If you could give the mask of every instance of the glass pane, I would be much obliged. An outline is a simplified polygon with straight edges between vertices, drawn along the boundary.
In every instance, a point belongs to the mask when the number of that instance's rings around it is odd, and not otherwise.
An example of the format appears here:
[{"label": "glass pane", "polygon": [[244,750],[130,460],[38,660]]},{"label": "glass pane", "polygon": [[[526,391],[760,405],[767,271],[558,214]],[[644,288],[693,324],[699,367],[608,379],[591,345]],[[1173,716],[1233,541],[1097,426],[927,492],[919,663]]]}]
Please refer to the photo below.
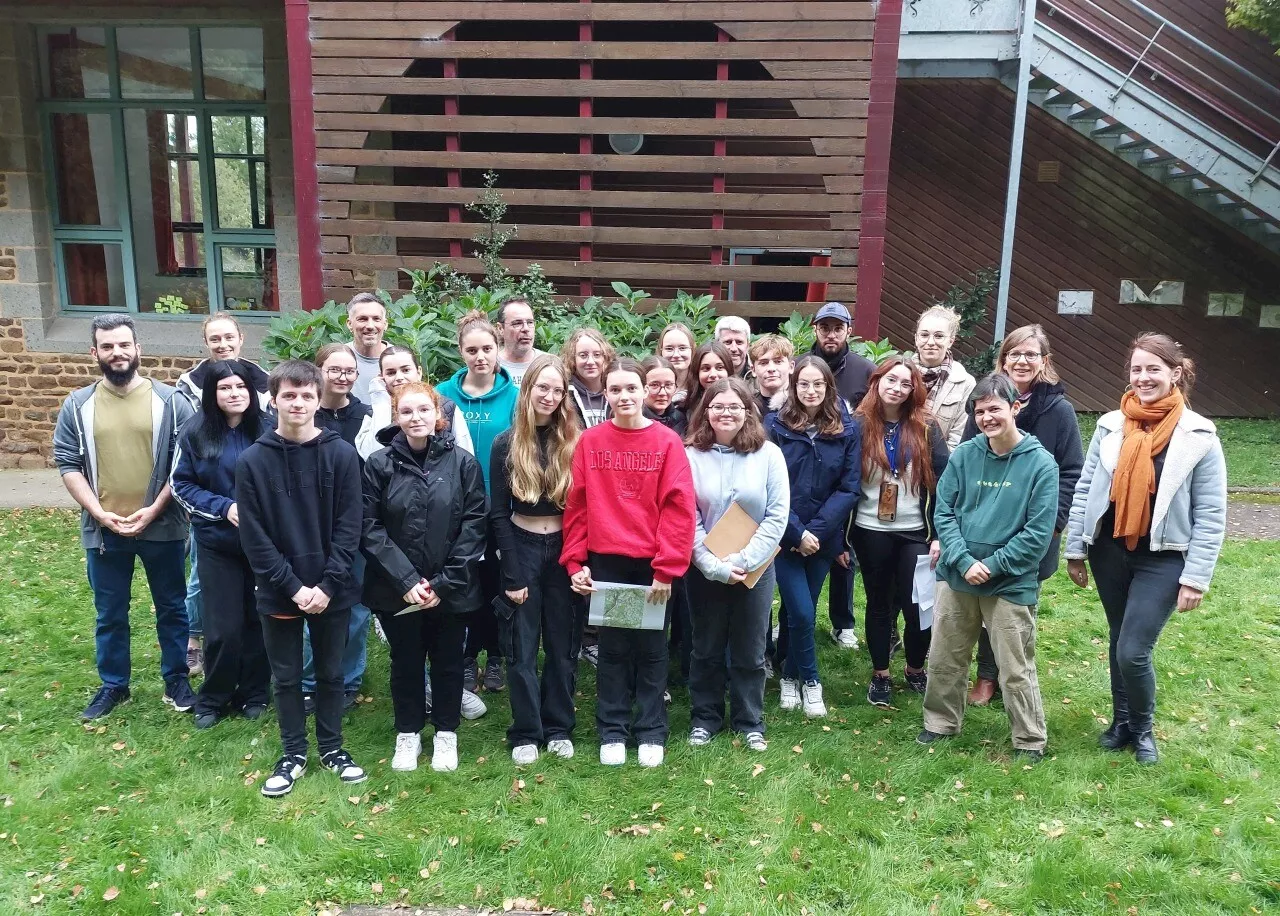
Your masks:
[{"label": "glass pane", "polygon": [[58,112],[51,115],[51,148],[54,159],[56,188],[58,203],[58,224],[62,226],[118,226],[116,162],[110,115],[105,113]]},{"label": "glass pane", "polygon": [[205,97],[212,100],[265,100],[263,60],[263,40],[261,28],[202,28],[200,33],[204,74],[204,87]]},{"label": "glass pane", "polygon": [[121,310],[128,309],[124,283],[123,259],[121,246],[113,243],[77,242],[62,244],[62,263],[67,289],[67,306],[105,307]]},{"label": "glass pane", "polygon": [[223,297],[222,307],[229,310],[274,311],[278,309],[278,292],[275,249],[267,247],[235,246],[221,246]]},{"label": "glass pane", "polygon": [[215,159],[215,173],[217,193],[218,226],[222,229],[233,229],[254,228],[250,181],[250,171],[248,159]]},{"label": "glass pane", "polygon": [[254,164],[254,179],[256,228],[273,228],[273,218],[269,205],[270,197],[268,189],[266,162],[259,161]]},{"label": "glass pane", "polygon": [[122,97],[129,98],[193,99],[190,33],[187,28],[164,28],[130,27],[116,29],[117,54],[119,63]]},{"label": "glass pane", "polygon": [[216,115],[211,117],[211,128],[214,154],[246,154],[250,152],[247,135],[249,118],[245,115]]},{"label": "glass pane", "polygon": [[51,98],[100,99],[109,97],[109,70],[105,29],[97,27],[87,28],[50,28],[44,35],[41,47],[42,65],[42,83],[45,96]]},{"label": "glass pane", "polygon": [[207,273],[205,269],[202,185],[197,153],[196,117],[190,113],[128,108],[124,114],[124,127],[139,304],[140,311],[155,311],[158,301],[166,311],[171,308],[196,314],[208,312]]},{"label": "glass pane", "polygon": [[249,120],[249,128],[251,143],[251,152],[257,155],[264,155],[266,152],[266,138],[265,117],[261,116],[252,116]]}]

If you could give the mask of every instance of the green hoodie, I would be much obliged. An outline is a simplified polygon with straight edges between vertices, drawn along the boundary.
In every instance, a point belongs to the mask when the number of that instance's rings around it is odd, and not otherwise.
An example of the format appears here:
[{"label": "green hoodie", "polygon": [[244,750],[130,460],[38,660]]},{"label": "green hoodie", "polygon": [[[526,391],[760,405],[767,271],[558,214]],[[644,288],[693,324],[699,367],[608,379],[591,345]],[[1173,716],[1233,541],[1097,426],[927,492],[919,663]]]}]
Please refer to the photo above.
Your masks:
[{"label": "green hoodie", "polygon": [[[956,447],[938,484],[934,523],[942,549],[936,572],[938,579],[947,582],[952,589],[980,595],[997,595],[1017,605],[1032,605],[1039,601],[1038,567],[1051,541],[1057,510],[1058,468],[1053,458],[1036,437],[1026,434],[1006,456],[995,455],[986,436],[980,435]],[[982,561],[992,573],[988,583],[971,586],[963,577],[975,561]]]}]

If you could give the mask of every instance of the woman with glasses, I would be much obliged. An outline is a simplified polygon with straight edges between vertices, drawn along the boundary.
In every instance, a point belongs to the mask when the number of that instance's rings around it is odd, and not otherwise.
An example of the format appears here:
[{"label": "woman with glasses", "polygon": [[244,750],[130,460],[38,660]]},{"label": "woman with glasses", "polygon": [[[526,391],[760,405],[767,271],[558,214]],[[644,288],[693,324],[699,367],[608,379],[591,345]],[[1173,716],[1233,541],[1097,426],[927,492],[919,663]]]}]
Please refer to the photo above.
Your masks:
[{"label": "woman with glasses", "polygon": [[790,488],[790,512],[775,569],[787,626],[788,646],[781,679],[781,709],[802,708],[808,718],[827,715],[818,669],[814,631],[817,601],[831,565],[844,548],[844,527],[860,496],[861,431],[837,390],[834,374],[823,359],[807,354],[795,362],[784,407],[766,418],[766,429],[783,454],[788,469]]},{"label": "woman with glasses", "polygon": [[[739,378],[726,378],[711,384],[692,419],[686,452],[690,462],[697,509],[692,568],[688,574],[694,652],[690,674],[691,723],[690,746],[706,745],[724,726],[726,681],[729,694],[730,725],[752,751],[766,751],[763,717],[766,645],[774,587],[773,558],[786,529],[790,505],[788,470],[781,451],[765,434],[751,389]],[[720,559],[705,546],[706,535],[735,503],[759,526],[743,549]],[[765,568],[759,579],[748,586],[747,577]]]},{"label": "woman with glasses", "polygon": [[684,323],[674,322],[665,326],[658,336],[656,355],[666,359],[674,370],[676,379],[676,387],[673,397],[673,403],[677,405],[682,403],[687,393],[687,381],[693,354],[697,347],[697,342],[691,330]]},{"label": "woman with glasses", "polygon": [[704,391],[714,382],[733,375],[733,365],[731,355],[725,346],[717,341],[710,341],[697,348],[691,362],[691,367],[686,380],[686,394],[681,405],[689,417],[695,411]]},{"label": "woman with glasses", "polygon": [[609,417],[609,407],[605,394],[605,372],[614,359],[614,349],[597,329],[582,327],[573,331],[563,346],[561,356],[571,380],[570,396],[583,428],[587,429],[600,424]]},{"label": "woman with glasses", "polygon": [[923,374],[923,381],[927,391],[927,406],[941,429],[948,449],[952,450],[961,442],[967,418],[966,405],[976,381],[961,363],[952,357],[952,350],[960,324],[960,317],[954,309],[936,304],[925,310],[919,318],[915,334],[916,362]]},{"label": "woman with glasses", "polygon": [[[1041,325],[1017,327],[1004,338],[997,360],[997,369],[1012,380],[1019,393],[1016,420],[1018,430],[1034,435],[1055,460],[1059,469],[1058,508],[1051,543],[1040,565],[1038,577],[1041,582],[1051,577],[1058,568],[1062,533],[1066,527],[1075,488],[1083,466],[1083,448],[1077,417],[1054,365],[1049,339]],[[967,699],[970,705],[987,705],[993,697],[998,683],[998,670],[988,634],[984,630],[980,636],[977,653],[978,665],[977,680]],[[979,434],[975,422],[969,418],[962,439],[967,440]]]},{"label": "woman with glasses", "polygon": [[905,681],[909,690],[923,694],[928,684],[924,668],[929,649],[929,630],[920,629],[919,607],[912,599],[915,570],[919,557],[927,555],[934,536],[932,514],[937,482],[946,466],[949,452],[942,432],[926,406],[926,387],[922,374],[915,364],[900,355],[883,361],[869,379],[869,389],[855,415],[862,425],[861,474],[861,497],[848,534],[862,572],[866,595],[866,639],[873,663],[873,674],[867,694],[869,704],[888,707],[892,704],[892,681],[889,670],[893,630],[900,613],[904,619]]},{"label": "woman with glasses", "polygon": [[655,355],[647,358],[641,362],[641,369],[644,374],[645,385],[644,416],[657,421],[675,432],[683,438],[688,427],[687,414],[676,404],[676,394],[678,387],[677,374],[672,363],[663,357]]},{"label": "woman with glasses", "polygon": [[323,386],[319,407],[315,416],[315,425],[321,429],[333,429],[347,442],[354,446],[356,437],[366,417],[370,415],[370,407],[351,393],[358,376],[357,360],[348,345],[334,343],[320,348],[315,357],[315,365],[321,370]]}]

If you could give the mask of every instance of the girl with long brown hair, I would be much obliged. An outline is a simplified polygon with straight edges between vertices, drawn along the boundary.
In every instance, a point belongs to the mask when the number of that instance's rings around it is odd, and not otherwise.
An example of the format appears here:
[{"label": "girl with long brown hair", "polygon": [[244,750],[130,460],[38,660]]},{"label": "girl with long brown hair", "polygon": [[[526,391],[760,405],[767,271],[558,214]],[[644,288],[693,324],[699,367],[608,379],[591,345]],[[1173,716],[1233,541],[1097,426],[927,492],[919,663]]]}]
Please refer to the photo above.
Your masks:
[{"label": "girl with long brown hair", "polygon": [[[563,515],[571,479],[572,457],[582,430],[568,396],[570,379],[559,357],[545,354],[536,358],[524,375],[512,427],[498,436],[492,447],[490,521],[500,554],[503,593],[494,604],[499,611],[502,646],[507,658],[512,724],[507,734],[516,765],[535,763],[541,744],[560,757],[574,756],[572,737],[576,722],[573,699],[579,641],[578,602],[572,594],[569,576],[559,561],[563,543]],[[537,662],[540,643],[545,655],[541,684],[538,677]]]},{"label": "girl with long brown hair", "polygon": [[861,474],[862,495],[850,526],[850,541],[862,571],[867,598],[865,617],[867,645],[872,657],[873,673],[866,698],[874,705],[889,706],[892,702],[892,680],[889,673],[893,629],[900,613],[904,618],[905,680],[909,689],[922,694],[928,684],[924,670],[929,648],[929,631],[920,629],[919,608],[911,599],[917,558],[927,554],[934,535],[931,517],[937,482],[946,466],[949,452],[945,438],[927,406],[928,389],[917,366],[902,356],[884,360],[870,377],[869,389],[855,415],[862,425]]},{"label": "girl with long brown hair", "polygon": [[687,416],[691,416],[696,409],[704,391],[717,380],[733,375],[733,364],[731,354],[719,341],[709,341],[696,350],[692,359],[686,380],[683,408]]}]

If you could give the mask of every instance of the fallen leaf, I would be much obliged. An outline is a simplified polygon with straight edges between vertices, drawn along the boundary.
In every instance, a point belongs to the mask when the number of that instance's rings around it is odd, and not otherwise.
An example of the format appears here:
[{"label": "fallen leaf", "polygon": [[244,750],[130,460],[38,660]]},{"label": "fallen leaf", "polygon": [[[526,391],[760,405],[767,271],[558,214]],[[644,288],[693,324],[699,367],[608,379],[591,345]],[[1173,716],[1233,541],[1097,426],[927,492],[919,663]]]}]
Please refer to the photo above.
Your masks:
[{"label": "fallen leaf", "polygon": [[384,891],[384,886],[382,882],[371,882],[371,892],[376,895],[381,895]]},{"label": "fallen leaf", "polygon": [[361,796],[356,795],[354,796],[349,796],[347,800],[354,805],[359,805],[361,800]]},{"label": "fallen leaf", "polygon": [[117,751],[123,750],[128,746],[124,740],[113,743],[112,748]]},{"label": "fallen leaf", "polygon": [[683,861],[686,857],[686,853],[678,851],[674,852],[672,857],[674,861]]},{"label": "fallen leaf", "polygon": [[103,901],[113,901],[119,896],[120,892],[116,886],[111,886],[103,893]]},{"label": "fallen leaf", "polygon": [[255,894],[260,895],[265,895],[267,891],[267,887],[263,885],[258,885],[253,888]]},{"label": "fallen leaf", "polygon": [[753,765],[751,774],[753,778],[757,777],[766,770],[765,765],[757,763]]},{"label": "fallen leaf", "polygon": [[811,828],[813,832],[818,833],[822,831],[823,827],[821,823],[814,821],[816,822],[811,822]]},{"label": "fallen leaf", "polygon": [[194,894],[195,898],[202,900],[207,897],[207,889],[202,888],[195,890]]},{"label": "fallen leaf", "polygon": [[255,844],[260,847],[266,845],[267,841],[266,837],[259,837],[255,839]]}]

